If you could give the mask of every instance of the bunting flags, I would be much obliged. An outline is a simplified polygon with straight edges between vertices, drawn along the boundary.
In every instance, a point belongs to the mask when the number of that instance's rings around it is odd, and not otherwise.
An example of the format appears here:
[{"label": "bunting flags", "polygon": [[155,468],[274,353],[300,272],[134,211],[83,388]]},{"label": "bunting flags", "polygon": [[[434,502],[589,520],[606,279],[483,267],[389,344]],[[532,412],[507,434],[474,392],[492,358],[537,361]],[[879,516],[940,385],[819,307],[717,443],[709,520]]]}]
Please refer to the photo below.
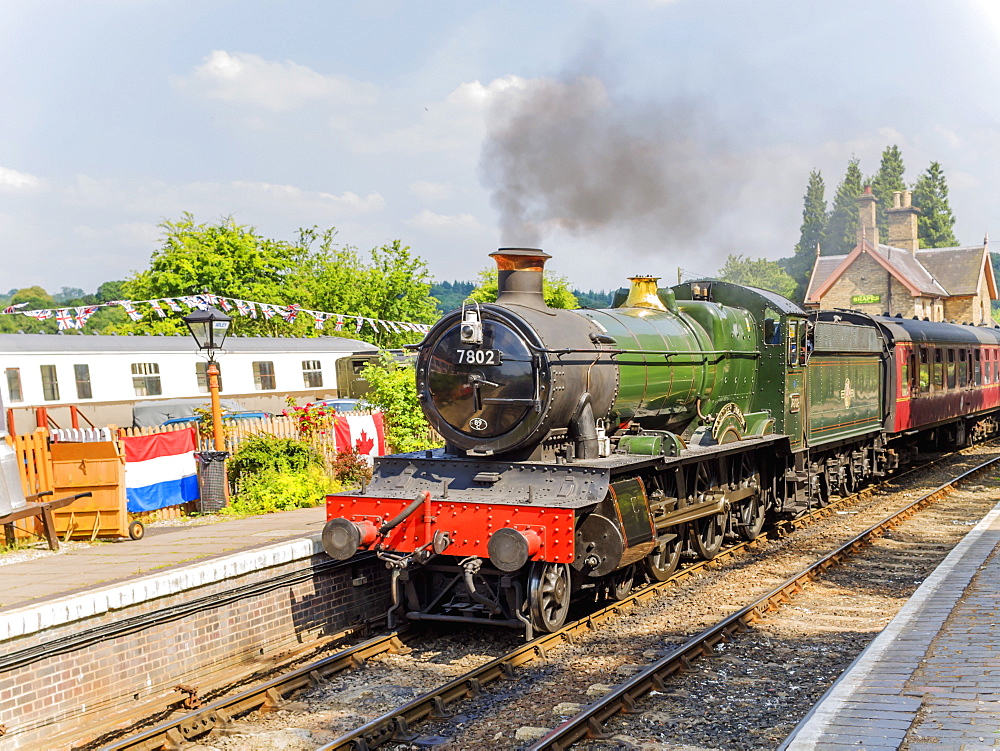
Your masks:
[{"label": "bunting flags", "polygon": [[56,312],[56,319],[58,323],[58,330],[62,331],[67,329],[76,328],[75,317],[70,313],[69,309],[61,309]]},{"label": "bunting flags", "polygon": [[19,303],[0,310],[0,315],[7,314],[25,315],[40,321],[55,317],[60,331],[71,329],[82,329],[100,307],[120,306],[132,321],[142,321],[145,314],[139,306],[148,306],[150,314],[154,314],[159,318],[166,318],[169,312],[184,313],[183,305],[190,309],[207,309],[210,305],[253,319],[257,319],[258,307],[268,321],[279,315],[287,323],[294,323],[301,312],[313,317],[315,330],[323,331],[328,321],[333,321],[333,333],[342,334],[349,323],[353,319],[355,334],[360,334],[365,327],[377,333],[428,332],[431,325],[400,321],[394,321],[346,314],[304,309],[300,304],[292,303],[286,306],[224,297],[209,293],[135,301],[131,300],[115,300],[110,302],[73,308],[22,310],[29,303]]},{"label": "bunting flags", "polygon": [[285,319],[287,323],[293,323],[296,319],[298,313],[301,306],[297,304],[291,304],[282,314]]},{"label": "bunting flags", "polygon": [[82,329],[91,316],[96,312],[99,306],[93,305],[94,306],[76,307],[75,326],[78,329]]},{"label": "bunting flags", "polygon": [[256,319],[256,309],[254,305],[246,301],[237,299],[235,301],[239,314],[245,316],[249,316],[254,319]]}]

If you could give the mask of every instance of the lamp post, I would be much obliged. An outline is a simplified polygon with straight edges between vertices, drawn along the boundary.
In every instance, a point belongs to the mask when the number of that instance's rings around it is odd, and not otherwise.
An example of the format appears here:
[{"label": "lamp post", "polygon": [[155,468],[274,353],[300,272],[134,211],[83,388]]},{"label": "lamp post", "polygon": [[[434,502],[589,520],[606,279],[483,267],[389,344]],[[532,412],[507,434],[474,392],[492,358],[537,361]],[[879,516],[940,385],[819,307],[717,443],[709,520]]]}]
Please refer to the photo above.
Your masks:
[{"label": "lamp post", "polygon": [[197,342],[199,350],[207,351],[208,361],[206,372],[211,401],[214,450],[221,452],[225,451],[225,446],[219,392],[219,370],[215,358],[216,351],[221,349],[233,319],[210,305],[206,310],[198,310],[182,318]]}]

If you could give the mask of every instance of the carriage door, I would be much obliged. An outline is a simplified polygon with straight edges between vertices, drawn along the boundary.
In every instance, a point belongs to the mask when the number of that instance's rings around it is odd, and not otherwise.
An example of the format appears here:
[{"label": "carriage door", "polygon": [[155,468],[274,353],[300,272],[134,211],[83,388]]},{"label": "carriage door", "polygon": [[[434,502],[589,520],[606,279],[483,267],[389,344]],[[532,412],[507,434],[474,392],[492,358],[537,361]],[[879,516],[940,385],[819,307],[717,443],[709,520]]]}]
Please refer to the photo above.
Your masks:
[{"label": "carriage door", "polygon": [[805,366],[808,354],[806,346],[806,321],[803,319],[788,317],[786,347],[785,390],[786,397],[785,412],[785,432],[789,437],[793,451],[803,446],[803,428],[806,423],[807,395],[807,370]]}]

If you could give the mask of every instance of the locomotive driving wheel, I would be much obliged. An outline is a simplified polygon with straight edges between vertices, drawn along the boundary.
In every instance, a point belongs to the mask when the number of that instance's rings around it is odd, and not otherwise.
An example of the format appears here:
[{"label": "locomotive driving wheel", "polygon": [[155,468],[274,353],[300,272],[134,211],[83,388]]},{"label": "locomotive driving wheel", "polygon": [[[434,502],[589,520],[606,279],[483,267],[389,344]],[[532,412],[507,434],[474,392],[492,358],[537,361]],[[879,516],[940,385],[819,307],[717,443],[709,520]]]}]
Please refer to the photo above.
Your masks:
[{"label": "locomotive driving wheel", "polygon": [[762,490],[760,473],[754,470],[749,456],[743,455],[739,461],[737,478],[743,487],[751,487],[757,490],[754,494],[739,502],[734,509],[734,528],[739,537],[747,541],[752,541],[760,534],[765,520],[766,510],[766,500]]},{"label": "locomotive driving wheel", "polygon": [[684,525],[666,529],[666,532],[675,534],[674,539],[653,550],[645,560],[645,568],[652,580],[661,582],[667,580],[677,568],[683,548],[685,529]]},{"label": "locomotive driving wheel", "polygon": [[[697,554],[707,560],[713,559],[721,549],[726,529],[727,514],[722,512],[700,518],[691,523],[692,541]],[[705,464],[700,464],[696,470],[693,487],[693,503],[700,503],[708,501],[714,497],[712,491],[717,490],[718,483],[714,475]]]},{"label": "locomotive driving wheel", "polygon": [[533,562],[529,573],[528,596],[532,625],[541,632],[555,632],[564,624],[570,603],[571,595],[570,569],[567,564],[540,562]]}]

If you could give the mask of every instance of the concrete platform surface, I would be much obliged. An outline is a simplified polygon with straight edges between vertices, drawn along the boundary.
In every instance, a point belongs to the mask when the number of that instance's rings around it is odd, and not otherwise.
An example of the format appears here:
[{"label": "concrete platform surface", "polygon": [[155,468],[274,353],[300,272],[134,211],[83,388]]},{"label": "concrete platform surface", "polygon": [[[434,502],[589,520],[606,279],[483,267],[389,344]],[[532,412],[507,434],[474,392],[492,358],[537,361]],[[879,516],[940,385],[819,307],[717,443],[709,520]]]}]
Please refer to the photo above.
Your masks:
[{"label": "concrete platform surface", "polygon": [[38,629],[219,580],[238,573],[312,555],[320,551],[319,538],[326,518],[324,505],[246,518],[166,526],[147,527],[144,539],[111,541],[84,546],[72,545],[42,557],[5,564],[0,554],[0,640],[29,633]]},{"label": "concrete platform surface", "polygon": [[897,615],[822,698],[810,714],[796,728],[780,748],[790,751],[856,749],[878,750],[904,748],[910,751],[1000,748],[1000,519],[999,504],[962,540],[914,594]]}]

